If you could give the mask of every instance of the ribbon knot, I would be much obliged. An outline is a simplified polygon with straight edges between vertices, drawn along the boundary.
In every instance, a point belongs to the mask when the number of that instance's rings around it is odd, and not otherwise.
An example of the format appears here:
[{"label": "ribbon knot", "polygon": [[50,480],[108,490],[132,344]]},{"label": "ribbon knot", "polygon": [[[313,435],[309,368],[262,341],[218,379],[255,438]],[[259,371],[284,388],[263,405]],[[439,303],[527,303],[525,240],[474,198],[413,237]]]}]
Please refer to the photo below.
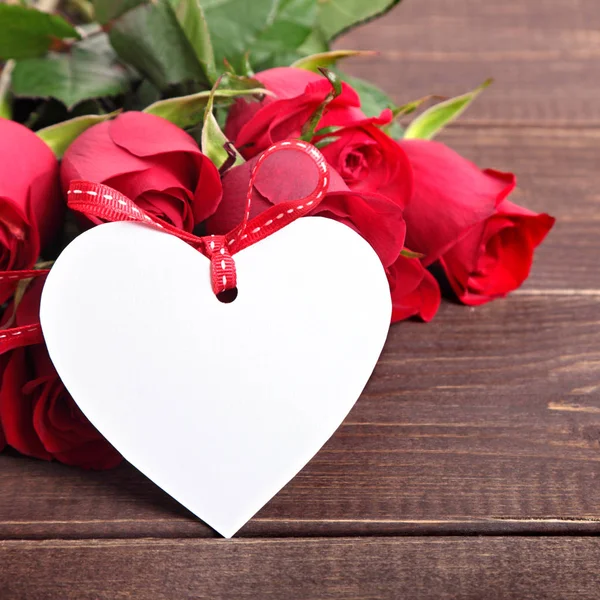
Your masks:
[{"label": "ribbon knot", "polygon": [[237,283],[237,279],[235,263],[229,249],[228,241],[225,235],[211,236],[205,243],[206,253],[211,262],[211,285],[216,296],[227,290],[236,288]]}]

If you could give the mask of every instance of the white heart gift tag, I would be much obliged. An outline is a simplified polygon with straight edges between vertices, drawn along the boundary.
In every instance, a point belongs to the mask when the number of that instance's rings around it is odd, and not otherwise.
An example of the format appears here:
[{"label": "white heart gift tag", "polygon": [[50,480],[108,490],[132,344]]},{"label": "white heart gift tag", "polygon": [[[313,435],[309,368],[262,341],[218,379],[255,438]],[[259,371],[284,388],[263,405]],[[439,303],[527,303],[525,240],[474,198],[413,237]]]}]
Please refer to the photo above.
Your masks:
[{"label": "white heart gift tag", "polygon": [[210,286],[210,260],[176,237],[138,224],[121,222],[98,226],[77,237],[58,258],[45,283],[41,306],[41,324],[51,358],[66,387],[89,420],[139,470],[226,538],[232,536],[312,458],[345,418],[368,381],[386,339],[391,313],[389,288],[380,261],[368,243],[348,227],[325,218],[314,217],[300,219],[235,255],[239,296],[230,305],[219,302]]}]

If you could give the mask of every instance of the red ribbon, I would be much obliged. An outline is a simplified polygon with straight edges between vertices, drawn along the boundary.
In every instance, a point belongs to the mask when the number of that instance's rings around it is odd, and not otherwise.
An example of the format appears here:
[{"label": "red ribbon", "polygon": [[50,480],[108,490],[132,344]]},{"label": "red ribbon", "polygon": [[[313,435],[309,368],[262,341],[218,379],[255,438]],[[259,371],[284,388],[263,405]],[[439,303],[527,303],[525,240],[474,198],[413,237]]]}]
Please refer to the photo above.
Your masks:
[{"label": "red ribbon", "polygon": [[[24,326],[2,329],[0,329],[0,354],[14,349],[20,347],[37,344],[43,342],[43,336],[39,322]],[[38,277],[45,277],[49,272],[49,270],[43,270],[38,270],[5,271],[0,273],[0,281],[11,281],[15,282],[27,279],[32,279]]]},{"label": "red ribbon", "polygon": [[[252,170],[247,193],[243,221],[228,234],[199,237],[181,230],[154,216],[146,213],[127,197],[110,187],[87,181],[72,180],[68,193],[67,203],[70,208],[87,216],[98,218],[106,222],[127,221],[138,222],[173,235],[186,242],[211,260],[211,283],[214,293],[218,294],[236,287],[236,270],[232,255],[278,231],[298,218],[306,215],[320,203],[326,193],[329,183],[328,166],[322,154],[311,144],[296,140],[275,143],[261,154]],[[313,158],[318,172],[318,182],[311,194],[299,200],[280,202],[249,221],[254,184],[261,166],[268,157],[277,151],[299,151]],[[40,324],[36,323],[23,327],[0,330],[0,354],[17,347],[43,342]],[[31,270],[0,272],[0,279],[11,279],[18,280],[47,275],[48,271]]]}]

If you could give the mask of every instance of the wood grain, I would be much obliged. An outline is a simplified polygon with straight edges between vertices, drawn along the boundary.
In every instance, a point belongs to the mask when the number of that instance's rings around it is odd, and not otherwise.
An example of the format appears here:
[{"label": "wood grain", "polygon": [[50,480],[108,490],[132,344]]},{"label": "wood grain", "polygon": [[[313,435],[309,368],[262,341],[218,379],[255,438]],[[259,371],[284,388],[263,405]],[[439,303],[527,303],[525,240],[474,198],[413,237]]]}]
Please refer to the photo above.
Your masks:
[{"label": "wood grain", "polygon": [[379,56],[347,61],[348,71],[378,83],[401,103],[429,93],[460,94],[492,75],[497,80],[460,121],[439,138],[481,166],[516,172],[520,182],[514,201],[558,217],[558,224],[538,253],[529,282],[509,299],[475,309],[445,303],[433,324],[403,323],[393,327],[373,378],[344,424],[307,467],[243,528],[237,541],[212,540],[214,533],[129,465],[107,473],[88,472],[7,454],[0,456],[0,596],[1,600],[184,598],[365,598],[597,600],[600,586],[600,315],[600,175],[597,164],[600,139],[600,15],[596,0],[404,0],[397,10],[339,40],[338,47],[380,49]]},{"label": "wood grain", "polygon": [[559,123],[583,125],[600,125],[600,15],[597,0],[513,0],[506,2],[471,0],[404,0],[399,7],[380,20],[372,22],[352,32],[337,43],[338,48],[379,50],[378,56],[347,61],[344,65],[345,71],[378,84],[400,103],[434,93],[449,96],[464,93],[491,76],[496,82],[468,112],[464,119],[512,125],[538,123]]},{"label": "wood grain", "polygon": [[[428,325],[409,321],[392,327],[383,355],[367,388],[341,428],[309,464],[240,533],[247,536],[458,532],[600,532],[600,297],[543,297],[524,295],[475,309],[446,304],[437,320]],[[131,468],[98,474],[11,457],[0,457],[0,538],[43,537],[207,536],[212,533]]]},{"label": "wood grain", "polygon": [[317,539],[232,541],[182,540],[0,542],[0,596],[7,600],[116,600],[133,598],[137,600],[208,599],[291,599],[298,600],[342,598],[352,600],[415,598],[437,600],[495,600],[509,598],[524,600],[597,600],[600,581],[597,566],[600,559],[600,541],[596,538],[467,538],[448,539]]}]

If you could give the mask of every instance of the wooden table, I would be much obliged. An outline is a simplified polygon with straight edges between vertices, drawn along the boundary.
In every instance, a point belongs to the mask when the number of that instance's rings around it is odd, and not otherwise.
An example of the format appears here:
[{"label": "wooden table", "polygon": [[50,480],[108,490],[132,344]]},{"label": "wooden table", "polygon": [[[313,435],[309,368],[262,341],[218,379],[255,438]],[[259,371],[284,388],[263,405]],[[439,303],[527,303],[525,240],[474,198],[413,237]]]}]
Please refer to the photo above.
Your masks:
[{"label": "wooden table", "polygon": [[600,599],[600,296],[600,11],[597,0],[407,0],[388,16],[349,35],[339,46],[380,49],[380,56],[352,62],[350,70],[384,85],[400,103],[433,92],[449,95],[466,91],[492,75],[497,80],[463,119],[441,138],[480,165],[515,171],[521,179],[516,201],[558,216],[558,224],[538,254],[530,281],[509,299],[476,309],[445,303],[432,325],[409,322],[394,326],[372,380],[342,427],[310,464],[231,541],[222,540],[127,464],[109,473],[92,473],[7,455],[0,456],[0,597],[4,600],[36,599],[334,598]]}]

